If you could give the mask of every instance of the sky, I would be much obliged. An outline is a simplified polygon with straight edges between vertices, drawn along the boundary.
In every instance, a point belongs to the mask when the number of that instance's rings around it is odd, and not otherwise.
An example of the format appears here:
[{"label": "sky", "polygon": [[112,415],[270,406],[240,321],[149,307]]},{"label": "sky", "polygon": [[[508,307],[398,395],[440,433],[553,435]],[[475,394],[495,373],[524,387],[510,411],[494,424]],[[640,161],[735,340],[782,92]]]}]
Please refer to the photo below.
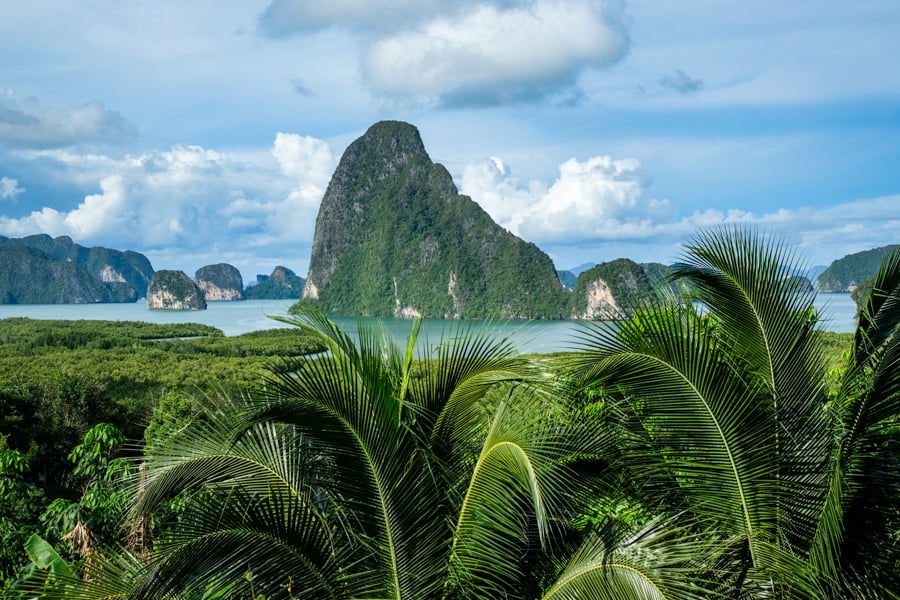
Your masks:
[{"label": "sky", "polygon": [[157,269],[180,269],[191,275],[201,266],[225,261],[240,269],[246,283],[282,264],[305,277],[319,204],[343,150],[377,120],[394,119],[415,124],[432,159],[446,166],[460,191],[481,205],[499,224],[548,253],[558,269],[622,258],[672,263],[697,231],[726,224],[751,227],[789,243],[807,265],[823,265],[850,253],[900,241],[900,3],[895,0],[679,0],[455,0],[240,0],[33,0],[0,3],[0,236],[67,235],[79,244],[142,251]]}]

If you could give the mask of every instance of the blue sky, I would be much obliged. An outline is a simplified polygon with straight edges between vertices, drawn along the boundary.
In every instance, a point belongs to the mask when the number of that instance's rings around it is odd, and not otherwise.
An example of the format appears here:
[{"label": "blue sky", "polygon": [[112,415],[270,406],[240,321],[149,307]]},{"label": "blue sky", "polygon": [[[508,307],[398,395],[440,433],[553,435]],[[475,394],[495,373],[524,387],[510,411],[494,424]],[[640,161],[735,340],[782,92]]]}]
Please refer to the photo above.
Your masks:
[{"label": "blue sky", "polygon": [[345,146],[380,119],[401,119],[417,125],[431,157],[449,169],[457,185],[505,227],[543,248],[560,268],[624,257],[670,263],[694,230],[726,223],[744,223],[786,238],[810,264],[824,264],[851,252],[900,241],[900,2],[885,0],[832,1],[470,0],[307,1],[33,0],[0,5],[0,234],[13,237],[37,233],[71,236],[77,243],[143,251],[156,267],[193,271],[206,264],[230,261],[249,280],[282,264],[305,276],[319,202]]}]

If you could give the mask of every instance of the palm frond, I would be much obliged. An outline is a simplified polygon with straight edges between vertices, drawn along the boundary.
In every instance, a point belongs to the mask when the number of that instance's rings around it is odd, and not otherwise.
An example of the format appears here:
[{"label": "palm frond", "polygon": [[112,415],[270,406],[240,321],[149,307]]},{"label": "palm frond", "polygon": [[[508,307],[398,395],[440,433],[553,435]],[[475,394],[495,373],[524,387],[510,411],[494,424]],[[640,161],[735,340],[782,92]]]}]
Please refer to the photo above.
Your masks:
[{"label": "palm frond", "polygon": [[647,457],[636,456],[631,459],[642,462],[635,469],[663,482],[675,481],[696,511],[712,515],[731,535],[743,537],[752,545],[756,540],[775,539],[778,513],[775,490],[779,465],[774,450],[775,437],[772,425],[772,408],[759,400],[759,389],[747,386],[731,367],[705,323],[690,307],[678,306],[641,313],[637,321],[623,323],[617,331],[599,331],[598,348],[581,359],[584,385],[616,386],[635,398],[635,407],[653,444],[652,453]]},{"label": "palm frond", "polygon": [[[459,470],[463,480],[458,486],[458,499],[452,502],[458,512],[454,528],[450,572],[457,585],[479,596],[496,595],[505,588],[507,595],[521,577],[523,555],[549,546],[555,519],[559,518],[566,499],[577,486],[566,460],[575,453],[573,440],[566,438],[567,422],[527,390],[513,388],[495,410],[480,452],[468,466]],[[533,528],[536,540],[529,539]],[[544,414],[539,407],[550,409]]]},{"label": "palm frond", "polygon": [[900,253],[895,253],[885,259],[874,282],[872,295],[860,315],[854,346],[839,394],[831,407],[837,427],[837,450],[832,464],[831,485],[817,534],[813,557],[814,564],[845,594],[863,593],[877,597],[900,585],[897,564],[900,559],[900,551],[891,540],[900,528],[900,338],[897,334],[900,323]]},{"label": "palm frond", "polygon": [[324,598],[348,597],[348,581],[340,565],[348,558],[340,547],[335,546],[331,529],[321,514],[311,508],[315,504],[308,498],[303,500],[277,493],[262,495],[237,488],[224,493],[206,493],[194,502],[178,527],[158,550],[151,571],[142,578],[142,585],[130,595],[134,599],[163,597],[173,593],[208,592],[218,586],[229,586],[233,593],[261,594],[268,598],[287,598],[289,588],[293,592],[291,597]]},{"label": "palm frond", "polygon": [[704,571],[698,566],[714,564],[716,552],[714,541],[708,536],[701,535],[695,527],[678,526],[677,522],[657,519],[636,530],[614,521],[610,522],[605,529],[585,542],[581,549],[576,553],[555,582],[543,595],[543,600],[673,600],[724,597],[719,589],[718,572]]},{"label": "palm frond", "polygon": [[815,329],[817,318],[813,307],[814,291],[796,285],[794,274],[802,270],[802,266],[783,242],[767,238],[756,231],[734,227],[701,232],[687,248],[683,262],[675,266],[676,277],[686,278],[699,288],[701,301],[717,321],[717,336],[726,347],[730,362],[746,378],[753,378],[749,385],[763,385],[772,410],[775,450],[779,461],[777,497],[781,532],[784,542],[800,549],[808,548],[817,526],[816,518],[828,486],[827,465],[833,443],[824,409],[824,373],[821,344]]}]

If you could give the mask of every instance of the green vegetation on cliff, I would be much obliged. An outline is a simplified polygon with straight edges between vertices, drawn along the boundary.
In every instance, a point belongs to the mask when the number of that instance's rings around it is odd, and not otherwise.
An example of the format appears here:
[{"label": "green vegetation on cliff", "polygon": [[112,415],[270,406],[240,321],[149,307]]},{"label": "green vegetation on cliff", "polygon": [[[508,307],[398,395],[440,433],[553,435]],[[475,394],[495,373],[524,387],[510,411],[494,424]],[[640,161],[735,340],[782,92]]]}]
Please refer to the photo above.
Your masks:
[{"label": "green vegetation on cliff", "polygon": [[840,259],[834,261],[818,278],[817,289],[822,292],[848,292],[865,281],[872,278],[876,275],[884,257],[894,251],[900,249],[900,245],[891,245],[846,255]]},{"label": "green vegetation on cliff", "polygon": [[0,245],[0,304],[45,304],[119,302],[133,302],[138,299],[135,289],[123,283],[105,283],[94,278],[81,266],[73,262],[55,260],[36,248],[20,245]]},{"label": "green vegetation on cliff", "polygon": [[[64,263],[73,263],[81,268],[97,282],[106,284],[110,289],[110,299],[100,301],[123,302],[133,301],[138,297],[146,296],[148,286],[154,271],[148,259],[142,254],[128,250],[122,251],[101,247],[83,247],[67,236],[52,238],[45,234],[17,238],[7,238],[0,235],[0,248],[29,248],[40,251],[49,260]],[[63,299],[55,302],[70,303],[76,300]],[[48,282],[35,278],[37,285]]]},{"label": "green vegetation on cliff", "polygon": [[162,270],[155,273],[148,289],[148,306],[152,309],[187,310],[201,310],[207,307],[202,291],[183,271],[171,270]]},{"label": "green vegetation on cliff", "polygon": [[224,263],[202,266],[195,274],[194,280],[198,286],[202,290],[207,301],[235,300],[244,300],[243,280],[239,270],[230,264]]},{"label": "green vegetation on cliff", "polygon": [[373,316],[410,316],[416,314],[439,318],[561,318],[566,296],[548,256],[531,243],[527,243],[497,225],[472,199],[459,194],[446,168],[431,161],[414,126],[400,122],[378,122],[346,149],[324,196],[317,219],[309,272],[303,297],[328,313]]},{"label": "green vegetation on cliff", "polygon": [[654,283],[641,265],[625,258],[615,260],[599,264],[579,274],[571,297],[569,314],[575,318],[598,319],[619,318],[632,314],[633,310],[654,293]]}]

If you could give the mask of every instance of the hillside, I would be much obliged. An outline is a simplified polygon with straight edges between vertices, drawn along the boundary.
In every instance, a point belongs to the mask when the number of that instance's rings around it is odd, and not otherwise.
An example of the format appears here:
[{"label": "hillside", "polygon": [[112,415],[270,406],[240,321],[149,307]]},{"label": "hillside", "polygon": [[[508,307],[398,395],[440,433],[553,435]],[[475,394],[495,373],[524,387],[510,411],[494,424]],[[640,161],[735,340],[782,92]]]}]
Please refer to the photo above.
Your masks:
[{"label": "hillside", "polygon": [[158,310],[206,310],[207,306],[203,291],[183,271],[173,270],[160,270],[155,273],[148,289],[147,301],[149,309]]},{"label": "hillside", "polygon": [[900,245],[891,245],[846,255],[840,259],[833,261],[829,267],[819,275],[817,286],[819,292],[849,292],[876,275],[884,257],[894,251],[900,250]]},{"label": "hillside", "polygon": [[[85,247],[76,243],[66,235],[54,238],[44,234],[15,238],[0,237],[0,247],[26,247],[38,250],[51,260],[62,262],[71,262],[83,268],[86,273],[99,282],[112,284],[113,289],[123,283],[135,290],[135,298],[147,296],[147,289],[154,272],[151,262],[142,254],[128,250],[122,251],[101,247]],[[113,297],[130,297],[131,293],[113,292]],[[109,300],[111,301],[135,301],[131,300]]]},{"label": "hillside", "polygon": [[105,283],[94,278],[81,266],[73,262],[55,260],[39,250],[24,245],[0,245],[0,304],[51,304],[74,303],[130,302],[137,301],[137,292],[130,286],[123,283]]},{"label": "hillside", "polygon": [[499,226],[471,198],[459,194],[446,168],[431,161],[415,127],[403,122],[379,122],[349,146],[344,153],[323,198],[317,219],[308,276],[302,297],[328,313],[407,317],[419,315],[442,318],[561,318],[566,294],[547,255]]}]

